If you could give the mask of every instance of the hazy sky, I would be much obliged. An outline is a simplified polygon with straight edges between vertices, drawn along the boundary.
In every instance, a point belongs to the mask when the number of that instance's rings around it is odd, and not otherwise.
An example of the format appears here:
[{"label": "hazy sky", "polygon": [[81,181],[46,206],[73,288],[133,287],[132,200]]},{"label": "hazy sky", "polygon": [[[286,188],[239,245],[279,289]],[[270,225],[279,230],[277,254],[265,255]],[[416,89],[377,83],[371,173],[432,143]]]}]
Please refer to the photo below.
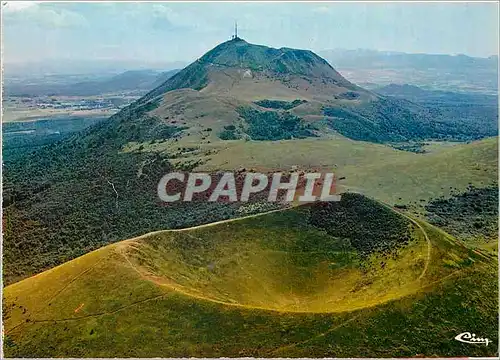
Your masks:
[{"label": "hazy sky", "polygon": [[456,54],[462,53],[474,56],[488,56],[498,53],[498,3],[328,3],[320,2],[298,3],[55,3],[9,2],[3,8],[3,28],[4,62],[33,62],[58,59],[98,59],[137,60],[148,62],[191,61],[219,43],[228,39],[232,33],[234,20],[238,21],[240,36],[249,42],[276,47],[294,47],[317,51],[336,48],[363,48],[394,51]]}]

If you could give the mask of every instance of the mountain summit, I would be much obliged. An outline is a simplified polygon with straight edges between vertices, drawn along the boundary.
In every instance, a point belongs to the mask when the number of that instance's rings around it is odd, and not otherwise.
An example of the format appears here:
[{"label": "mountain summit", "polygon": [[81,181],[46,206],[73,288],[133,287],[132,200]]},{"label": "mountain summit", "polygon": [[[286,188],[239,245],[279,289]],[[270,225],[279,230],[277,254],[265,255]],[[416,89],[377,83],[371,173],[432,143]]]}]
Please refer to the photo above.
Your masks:
[{"label": "mountain summit", "polygon": [[220,44],[208,52],[147,95],[147,100],[166,92],[183,88],[189,88],[197,90],[201,90],[210,85],[225,80],[219,74],[225,74],[234,80],[238,77],[248,79],[265,79],[289,83],[289,87],[304,87],[299,84],[304,81],[312,82],[319,81],[322,85],[335,86],[334,93],[338,93],[347,90],[357,91],[361,90],[344,78],[325,60],[311,51],[287,48],[283,47],[278,49],[260,45],[251,44],[237,37]]},{"label": "mountain summit", "polygon": [[368,91],[348,81],[325,60],[311,51],[283,47],[278,49],[249,43],[237,36],[231,40],[221,43],[143,97],[111,118],[108,124],[103,125],[107,129],[105,135],[94,133],[92,141],[97,144],[111,142],[111,146],[120,148],[129,143],[148,143],[152,141],[165,141],[175,134],[176,141],[182,140],[186,148],[217,143],[228,140],[282,140],[312,137],[329,137],[333,134],[339,134],[352,139],[380,143],[386,142],[419,141],[430,139],[456,139],[461,140],[470,138],[470,124],[453,122],[445,115],[436,110],[401,99],[388,97]]},{"label": "mountain summit", "polygon": [[189,137],[188,142],[199,143],[203,140],[210,143],[215,141],[243,139],[262,140],[279,140],[309,137],[327,137],[333,132],[355,140],[375,142],[393,142],[451,138],[462,139],[467,138],[467,124],[451,123],[444,113],[408,101],[383,96],[364,89],[348,81],[325,60],[311,51],[283,47],[278,49],[249,43],[237,37],[218,45],[132,105],[126,112],[139,108],[154,109],[146,113],[168,126],[182,126],[190,129],[183,132],[180,137]]},{"label": "mountain summit", "polygon": [[201,64],[214,66],[247,68],[253,71],[261,71],[276,75],[300,75],[314,77],[322,77],[335,80],[341,83],[348,84],[348,82],[323,59],[311,51],[287,48],[281,48],[277,49],[264,46],[251,44],[239,38],[222,43],[207,53],[198,60]]}]

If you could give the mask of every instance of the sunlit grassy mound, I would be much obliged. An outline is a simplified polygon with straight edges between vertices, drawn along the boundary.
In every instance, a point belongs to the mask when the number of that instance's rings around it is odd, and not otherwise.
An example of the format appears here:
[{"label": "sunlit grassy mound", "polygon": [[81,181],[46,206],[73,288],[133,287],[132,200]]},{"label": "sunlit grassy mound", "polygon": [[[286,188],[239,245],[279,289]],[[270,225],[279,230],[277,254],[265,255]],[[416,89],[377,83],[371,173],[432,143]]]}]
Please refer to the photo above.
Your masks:
[{"label": "sunlit grassy mound", "polygon": [[428,245],[422,230],[400,215],[382,205],[355,194],[345,194],[341,202],[308,206],[225,224],[183,231],[172,231],[150,236],[144,239],[123,242],[120,247],[131,263],[143,277],[159,285],[196,297],[228,304],[284,311],[315,312],[339,312],[373,305],[417,291],[421,286],[419,279],[425,271],[428,255]]},{"label": "sunlit grassy mound", "polygon": [[344,194],[341,203],[318,204],[190,229],[158,232],[107,246],[45,272],[4,288],[4,351],[8,357],[195,357],[248,356],[277,357],[407,356],[492,356],[497,352],[494,346],[468,346],[453,340],[454,336],[481,324],[482,335],[497,343],[497,300],[496,261],[486,254],[467,248],[442,231],[423,222],[417,222],[360,195]]}]

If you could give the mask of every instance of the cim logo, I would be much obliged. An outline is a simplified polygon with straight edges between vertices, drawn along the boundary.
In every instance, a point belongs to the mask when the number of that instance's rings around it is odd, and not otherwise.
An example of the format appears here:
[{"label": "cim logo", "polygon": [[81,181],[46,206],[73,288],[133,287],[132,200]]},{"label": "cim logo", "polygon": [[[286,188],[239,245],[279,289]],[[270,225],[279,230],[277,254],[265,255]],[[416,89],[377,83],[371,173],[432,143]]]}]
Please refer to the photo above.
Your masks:
[{"label": "cim logo", "polygon": [[455,337],[455,340],[465,343],[472,344],[485,344],[487,347],[490,342],[490,340],[486,338],[482,338],[478,337],[476,339],[476,334],[472,334],[469,332],[465,332],[460,334]]}]

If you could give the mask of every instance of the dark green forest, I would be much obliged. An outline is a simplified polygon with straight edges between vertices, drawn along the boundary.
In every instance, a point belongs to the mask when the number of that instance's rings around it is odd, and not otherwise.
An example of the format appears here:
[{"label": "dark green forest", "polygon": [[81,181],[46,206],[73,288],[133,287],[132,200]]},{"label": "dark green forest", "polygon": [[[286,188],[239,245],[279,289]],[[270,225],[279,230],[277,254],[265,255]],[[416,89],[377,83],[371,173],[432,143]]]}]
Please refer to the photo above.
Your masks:
[{"label": "dark green forest", "polygon": [[192,204],[179,202],[166,206],[160,204],[157,195],[157,184],[162,176],[173,169],[170,163],[159,155],[139,152],[123,153],[120,148],[129,141],[145,141],[170,138],[177,135],[182,129],[163,124],[156,119],[145,115],[147,110],[155,107],[156,103],[136,104],[114,116],[67,138],[4,161],[3,195],[4,219],[3,258],[4,282],[8,284],[76,257],[109,243],[160,229],[179,228],[226,219],[237,215],[237,205],[203,202]]},{"label": "dark green forest", "polygon": [[239,107],[238,112],[248,125],[245,131],[253,140],[275,140],[298,139],[315,136],[313,127],[303,121],[303,119],[286,111],[262,111],[254,109],[250,107]]},{"label": "dark green forest", "polygon": [[425,208],[427,212],[427,218],[429,222],[444,229],[451,234],[465,241],[472,240],[479,240],[487,242],[498,239],[498,186],[491,186],[483,188],[477,188],[469,185],[468,190],[462,193],[453,196],[449,198],[442,198],[436,199],[427,204]]},{"label": "dark green forest", "polygon": [[476,110],[474,105],[469,106],[463,105],[459,106],[451,104],[446,108],[419,105],[406,100],[387,97],[375,101],[355,106],[333,107],[324,107],[324,115],[334,118],[326,121],[328,126],[351,139],[378,143],[412,141],[435,140],[448,140],[463,141],[479,139],[490,136],[496,136],[498,129],[497,121],[498,113],[496,109],[490,109],[490,113],[486,113]]},{"label": "dark green forest", "polygon": [[318,203],[311,207],[309,215],[309,223],[325,231],[330,235],[349,240],[351,245],[363,256],[375,252],[390,252],[408,243],[412,238],[410,221],[388,208],[360,194],[352,193],[343,193],[340,202],[330,202]]},{"label": "dark green forest", "polygon": [[278,109],[289,110],[302,104],[307,102],[308,101],[304,100],[297,99],[291,102],[287,101],[276,100],[272,100],[265,99],[265,100],[254,101],[255,104],[265,108],[272,109]]}]

